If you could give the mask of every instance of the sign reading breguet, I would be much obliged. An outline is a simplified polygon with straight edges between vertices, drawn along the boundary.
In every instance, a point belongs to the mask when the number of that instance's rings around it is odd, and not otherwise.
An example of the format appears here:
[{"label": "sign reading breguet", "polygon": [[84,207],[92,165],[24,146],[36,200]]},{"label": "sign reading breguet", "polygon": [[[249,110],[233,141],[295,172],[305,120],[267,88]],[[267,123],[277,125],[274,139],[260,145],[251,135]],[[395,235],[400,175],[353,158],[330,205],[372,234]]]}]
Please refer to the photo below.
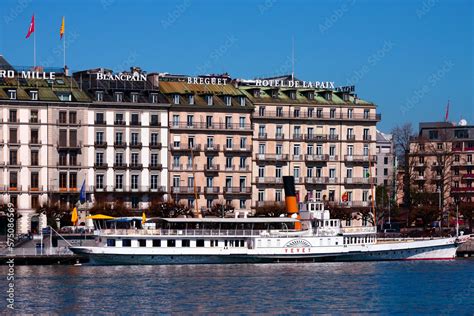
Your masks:
[{"label": "sign reading breguet", "polygon": [[222,85],[226,85],[227,83],[228,78],[223,78],[217,77],[219,78],[213,77],[187,77],[187,83],[190,84],[203,84]]},{"label": "sign reading breguet", "polygon": [[256,86],[271,87],[281,87],[286,88],[284,87],[295,88],[304,88],[327,89],[334,89],[335,87],[334,82],[330,81],[321,81],[323,82],[317,81],[313,82],[309,81],[287,80],[277,80],[269,79],[271,80],[263,79],[258,79],[254,81]]},{"label": "sign reading breguet", "polygon": [[0,78],[12,78],[19,77],[27,79],[50,79],[54,80],[57,73],[53,72],[49,72],[29,71],[25,71],[17,72],[13,70],[0,70]]}]

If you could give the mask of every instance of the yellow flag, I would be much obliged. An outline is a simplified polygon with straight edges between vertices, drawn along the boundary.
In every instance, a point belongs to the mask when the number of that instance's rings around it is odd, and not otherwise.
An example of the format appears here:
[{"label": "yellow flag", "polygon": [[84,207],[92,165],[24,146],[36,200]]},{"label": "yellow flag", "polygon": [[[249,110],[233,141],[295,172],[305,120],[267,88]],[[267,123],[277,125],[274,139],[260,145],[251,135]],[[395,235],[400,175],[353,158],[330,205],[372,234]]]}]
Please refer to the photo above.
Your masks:
[{"label": "yellow flag", "polygon": [[76,225],[78,221],[78,216],[77,209],[75,206],[74,208],[71,215],[71,221],[74,226],[76,226]]},{"label": "yellow flag", "polygon": [[65,31],[65,19],[63,16],[62,21],[60,29],[60,39],[62,39]]}]

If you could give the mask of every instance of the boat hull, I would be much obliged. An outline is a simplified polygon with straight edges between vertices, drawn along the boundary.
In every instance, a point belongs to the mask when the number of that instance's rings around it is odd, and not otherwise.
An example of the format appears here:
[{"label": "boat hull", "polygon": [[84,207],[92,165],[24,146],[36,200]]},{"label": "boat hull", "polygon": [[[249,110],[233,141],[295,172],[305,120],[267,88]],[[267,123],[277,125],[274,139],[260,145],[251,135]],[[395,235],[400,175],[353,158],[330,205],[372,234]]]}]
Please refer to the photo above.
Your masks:
[{"label": "boat hull", "polygon": [[121,248],[122,252],[110,250],[105,247],[72,247],[71,249],[74,253],[88,257],[92,265],[162,265],[185,264],[221,264],[254,263],[301,262],[333,262],[356,261],[381,261],[404,260],[451,260],[455,258],[458,245],[453,238],[435,241],[376,244],[354,249],[343,249],[333,252],[322,252],[320,248],[305,254],[301,253],[263,252],[253,251],[237,254],[227,253],[192,254],[174,253],[170,254],[151,252],[147,249],[138,249],[132,253],[128,253]]}]

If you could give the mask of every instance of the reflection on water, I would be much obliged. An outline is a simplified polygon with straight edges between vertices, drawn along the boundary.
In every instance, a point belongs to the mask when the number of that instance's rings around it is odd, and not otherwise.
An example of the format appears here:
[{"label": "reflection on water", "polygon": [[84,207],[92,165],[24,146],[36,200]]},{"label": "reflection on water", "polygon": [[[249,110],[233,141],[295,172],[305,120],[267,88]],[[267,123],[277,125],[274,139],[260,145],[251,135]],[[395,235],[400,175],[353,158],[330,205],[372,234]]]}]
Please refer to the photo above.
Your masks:
[{"label": "reflection on water", "polygon": [[[169,312],[189,312],[292,313],[376,313],[380,314],[397,313],[441,313],[463,315],[471,315],[474,310],[474,261],[459,260],[440,262],[398,262],[342,263],[224,265],[152,266],[119,266],[115,267],[73,266],[18,266],[16,272],[16,310],[23,313],[96,313],[119,312],[125,314]],[[4,277],[0,282],[2,289],[6,289]],[[0,267],[2,274],[6,271],[5,267]]]}]

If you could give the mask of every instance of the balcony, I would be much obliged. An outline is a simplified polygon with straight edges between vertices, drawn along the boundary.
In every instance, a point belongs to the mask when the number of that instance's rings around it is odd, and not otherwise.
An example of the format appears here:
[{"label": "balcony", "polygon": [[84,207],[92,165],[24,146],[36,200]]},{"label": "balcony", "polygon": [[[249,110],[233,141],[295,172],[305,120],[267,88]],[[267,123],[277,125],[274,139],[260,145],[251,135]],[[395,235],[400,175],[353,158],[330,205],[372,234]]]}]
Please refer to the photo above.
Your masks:
[{"label": "balcony", "polygon": [[328,177],[306,177],[305,179],[305,183],[308,184],[327,184],[328,182]]},{"label": "balcony", "polygon": [[218,153],[220,150],[220,145],[212,144],[207,144],[204,149],[206,153]]},{"label": "balcony", "polygon": [[325,162],[329,160],[329,155],[325,154],[321,154],[323,155],[305,155],[305,161],[310,162]]},{"label": "balcony", "polygon": [[7,167],[10,168],[21,168],[22,166],[21,161],[20,163],[17,159],[16,161],[11,161],[6,164]]},{"label": "balcony", "polygon": [[141,122],[139,121],[130,121],[130,126],[141,126]]},{"label": "balcony", "polygon": [[174,194],[183,194],[188,195],[201,194],[201,187],[197,187],[195,188],[192,186],[182,186],[178,187],[172,187],[171,189],[171,193]]},{"label": "balcony", "polygon": [[328,136],[323,134],[306,134],[305,136],[305,140],[308,142],[313,142],[326,141],[328,138]]},{"label": "balcony", "polygon": [[310,113],[301,111],[297,114],[293,111],[265,111],[263,112],[259,112],[254,114],[254,118],[258,119],[279,120],[285,120],[292,119],[299,120],[303,119],[316,120],[346,120],[353,121],[357,120],[362,121],[381,121],[381,114],[371,113],[367,114],[363,113],[352,113],[351,115],[347,115],[347,113],[330,113],[329,111],[325,112],[315,113]]},{"label": "balcony", "polygon": [[94,169],[106,169],[108,168],[108,164],[106,163],[95,163],[94,165]]},{"label": "balcony", "polygon": [[217,163],[217,165],[212,164],[214,165],[207,165],[207,163],[204,167],[204,171],[207,173],[214,173],[219,172],[220,168],[220,167]]},{"label": "balcony", "polygon": [[82,142],[70,142],[69,144],[60,142],[58,142],[57,145],[57,149],[60,150],[80,150],[82,146]]},{"label": "balcony", "polygon": [[283,178],[281,177],[256,177],[255,179],[255,183],[258,184],[277,185],[282,185],[283,183]]},{"label": "balcony", "polygon": [[302,141],[304,139],[304,135],[302,134],[295,134],[292,136],[292,140],[297,141]]},{"label": "balcony", "polygon": [[268,138],[268,134],[266,133],[259,133],[258,132],[257,139],[262,140],[266,140]]},{"label": "balcony", "polygon": [[129,145],[130,148],[135,149],[141,149],[142,147],[142,143],[140,142],[131,142]]},{"label": "balcony", "polygon": [[127,169],[127,164],[122,162],[120,163],[114,163],[113,167],[115,168],[113,169],[122,170]]},{"label": "balcony", "polygon": [[289,155],[287,154],[256,154],[256,160],[259,161],[264,161],[283,162],[287,162],[289,158]]},{"label": "balcony", "polygon": [[371,135],[363,135],[362,139],[364,142],[371,141],[372,139]]},{"label": "balcony", "polygon": [[251,124],[229,123],[225,123],[191,122],[172,122],[170,129],[193,130],[204,130],[227,131],[244,131],[251,132],[252,128]]},{"label": "balcony", "polygon": [[149,144],[149,148],[152,149],[156,149],[161,150],[162,148],[162,143],[158,142],[150,142]]},{"label": "balcony", "polygon": [[369,156],[367,155],[345,155],[344,158],[345,162],[367,163],[368,163],[370,158],[370,162],[375,162],[376,160],[376,156],[374,155]]},{"label": "balcony", "polygon": [[106,125],[106,121],[104,120],[95,120],[94,123],[95,125],[99,125],[101,126]]},{"label": "balcony", "polygon": [[150,121],[149,125],[152,127],[161,127],[161,122],[157,121]]},{"label": "balcony", "polygon": [[176,145],[172,143],[169,148],[171,149],[169,150],[176,152],[180,151],[185,152],[192,152],[190,151],[196,152],[200,152],[201,150],[201,146],[200,144],[186,145],[182,144]]},{"label": "balcony", "polygon": [[251,145],[247,145],[243,146],[234,145],[229,147],[226,146],[224,149],[224,154],[247,153],[251,153],[252,151],[252,147]]},{"label": "balcony", "polygon": [[29,185],[28,187],[28,191],[33,192],[40,192],[47,191],[47,190],[46,186],[34,185],[36,186]]},{"label": "balcony", "polygon": [[224,195],[249,195],[253,192],[252,191],[251,187],[224,187],[223,190]]},{"label": "balcony", "polygon": [[291,157],[293,161],[302,161],[304,159],[304,155],[292,155]]},{"label": "balcony", "polygon": [[353,177],[349,178],[347,177],[345,178],[344,179],[344,184],[371,184],[371,180],[375,182],[375,178],[365,177]]},{"label": "balcony", "polygon": [[220,188],[218,187],[205,187],[204,190],[204,194],[209,195],[218,195],[220,192]]},{"label": "balcony", "polygon": [[355,135],[351,134],[352,135],[346,135],[346,140],[349,141],[355,141],[356,138]]},{"label": "balcony", "polygon": [[34,147],[41,146],[42,144],[42,142],[37,139],[34,139],[30,140],[30,144],[29,142],[30,147]]},{"label": "balcony", "polygon": [[152,170],[161,170],[163,169],[162,164],[157,163],[153,163],[149,165],[149,169]]},{"label": "balcony", "polygon": [[284,140],[285,138],[285,134],[279,133],[278,132],[275,136],[275,139],[278,140]]},{"label": "balcony", "polygon": [[339,140],[339,136],[335,134],[329,134],[328,136],[328,140],[331,141],[337,141]]},{"label": "balcony", "polygon": [[143,164],[139,163],[130,163],[129,168],[133,170],[139,170],[143,169]]},{"label": "balcony", "polygon": [[126,142],[121,142],[123,141],[117,142],[118,141],[114,142],[114,148],[126,148],[127,144]]},{"label": "balcony", "polygon": [[115,120],[114,123],[114,125],[119,126],[125,126],[126,124],[127,123],[123,120]]},{"label": "balcony", "polygon": [[238,171],[245,172],[249,172],[250,170],[250,166],[248,165],[240,166],[239,164],[238,169]]},{"label": "balcony", "polygon": [[338,178],[336,177],[329,177],[327,183],[330,184],[337,184],[338,182]]},{"label": "balcony", "polygon": [[64,121],[56,120],[56,125],[65,126],[76,126],[81,125],[81,120],[77,121],[78,120],[74,121]]},{"label": "balcony", "polygon": [[166,193],[166,187],[164,186],[150,186],[149,188],[149,192],[162,193]]},{"label": "balcony", "polygon": [[107,142],[101,141],[97,141],[94,143],[94,147],[97,148],[107,148]]},{"label": "balcony", "polygon": [[67,162],[57,162],[57,168],[61,168],[59,169],[66,168],[81,168],[81,164],[80,162],[72,163],[67,164]]}]

